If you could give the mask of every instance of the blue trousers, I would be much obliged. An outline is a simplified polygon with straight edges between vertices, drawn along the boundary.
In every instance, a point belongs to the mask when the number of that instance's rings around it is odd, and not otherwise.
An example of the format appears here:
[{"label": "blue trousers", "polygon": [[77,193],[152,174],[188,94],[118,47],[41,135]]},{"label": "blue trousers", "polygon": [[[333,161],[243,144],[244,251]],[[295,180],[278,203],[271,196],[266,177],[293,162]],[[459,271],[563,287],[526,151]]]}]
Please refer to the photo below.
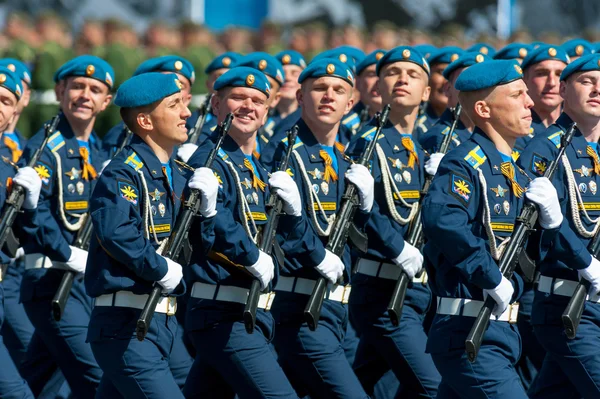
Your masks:
[{"label": "blue trousers", "polygon": [[525,289],[522,295],[519,299],[519,311],[517,323],[518,328],[522,341],[522,354],[516,366],[516,369],[526,390],[531,386],[543,364],[546,353],[534,333],[533,327],[531,323],[531,317],[535,292],[531,284],[526,284]]},{"label": "blue trousers", "polygon": [[182,329],[175,316],[169,316],[159,313],[155,313],[146,338],[140,342],[135,335],[135,325],[140,313],[139,309],[112,307],[95,307],[92,314],[88,336],[94,355],[104,372],[96,398],[183,398],[182,389],[192,364],[192,360],[185,347],[178,331]]},{"label": "blue trousers", "polygon": [[256,326],[253,334],[247,334],[242,320],[243,306],[239,304],[189,298],[186,328],[196,349],[196,357],[185,386],[184,393],[186,398],[233,398],[236,394],[240,399],[253,398],[298,398],[277,360],[271,344],[274,328],[274,322],[270,313],[260,309],[257,311]]},{"label": "blue trousers", "polygon": [[302,396],[309,394],[311,398],[366,398],[367,396],[347,359],[342,345],[348,321],[347,306],[337,302],[325,299],[317,329],[312,332],[303,320],[303,312],[308,296],[300,294],[278,292],[276,296],[271,310],[277,323],[277,332],[274,343],[279,356],[279,361],[295,389]]},{"label": "blue trousers", "polygon": [[[390,368],[400,382],[400,389],[396,392],[389,392],[387,397],[393,397],[395,393],[408,398],[416,397],[435,398],[441,379],[429,354],[425,353],[427,338],[423,325],[423,321],[431,300],[431,293],[426,286],[419,284],[409,288],[403,309],[399,327],[394,327],[387,313],[387,307],[396,281],[371,278],[368,282],[354,285],[350,301],[350,318],[354,323],[360,336],[360,341],[354,366],[355,371],[367,393],[374,395],[376,384]],[[398,387],[392,385],[393,390]]]}]

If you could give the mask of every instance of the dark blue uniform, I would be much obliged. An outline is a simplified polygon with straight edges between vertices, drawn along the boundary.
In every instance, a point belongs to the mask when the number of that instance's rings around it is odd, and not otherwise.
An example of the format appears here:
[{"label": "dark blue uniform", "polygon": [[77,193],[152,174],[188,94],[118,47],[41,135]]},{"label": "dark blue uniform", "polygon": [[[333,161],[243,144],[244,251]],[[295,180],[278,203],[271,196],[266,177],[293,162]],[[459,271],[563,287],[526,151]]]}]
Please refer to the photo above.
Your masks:
[{"label": "dark blue uniform", "polygon": [[121,145],[125,137],[125,133],[124,129],[125,125],[123,121],[121,121],[110,129],[105,135],[102,140],[102,147],[104,151],[106,160],[112,158],[118,149]]},{"label": "dark blue uniform", "polygon": [[[355,369],[367,391],[372,392],[373,384],[377,381],[382,363],[393,370],[400,383],[402,394],[435,398],[441,378],[434,365],[430,355],[425,353],[427,336],[422,323],[431,304],[432,297],[424,276],[415,279],[408,289],[400,322],[401,327],[393,327],[387,312],[387,307],[401,269],[390,260],[398,256],[404,247],[404,237],[410,225],[418,204],[425,176],[423,168],[425,156],[419,145],[415,143],[410,135],[401,134],[389,123],[382,131],[372,163],[372,173],[375,179],[375,196],[380,212],[372,212],[367,231],[369,238],[369,251],[358,258],[350,302],[350,315],[360,337]],[[377,127],[371,122],[361,132],[358,139],[349,147],[348,152],[352,157],[359,157],[374,136]]]},{"label": "dark blue uniform", "polygon": [[[216,118],[211,112],[206,116],[202,131],[203,132],[209,131],[209,129],[214,127],[217,123]],[[188,131],[194,127],[199,117],[199,110],[195,110],[191,115],[186,121],[186,127]]]},{"label": "dark blue uniform", "polygon": [[[142,343],[135,338],[135,325],[153,283],[161,279],[167,272],[167,262],[156,253],[158,246],[172,234],[187,179],[192,173],[183,166],[170,160],[171,176],[147,144],[135,135],[131,143],[105,169],[96,186],[90,208],[94,229],[85,276],[86,291],[97,301],[91,316],[87,338],[104,373],[97,397],[114,397],[116,388],[122,397],[179,397],[192,362],[178,333],[181,328],[174,317],[176,300],[172,297],[162,297],[145,339]],[[198,225],[189,233],[193,236],[201,235]],[[200,224],[210,229],[210,220]]]},{"label": "dark blue uniform", "polygon": [[[61,321],[57,322],[52,318],[50,310],[51,302],[64,273],[61,262],[67,262],[72,254],[69,245],[74,242],[83,215],[87,212],[94,181],[91,172],[87,180],[83,178],[83,171],[86,164],[81,154],[80,146],[65,116],[62,114],[57,130],[50,139],[35,167],[43,182],[38,208],[37,226],[38,232],[21,241],[26,253],[26,267],[21,286],[21,298],[29,318],[65,376],[75,396],[88,397],[94,396],[102,373],[95,360],[90,347],[86,342],[87,326],[92,308],[92,300],[85,292],[82,275],[76,276]],[[100,171],[103,159],[100,140],[93,132],[89,140],[89,165]],[[45,138],[43,129],[29,140],[20,163],[25,164]]]},{"label": "dark blue uniform", "polygon": [[298,109],[279,121],[273,128],[273,133],[270,138],[270,140],[277,136],[283,134],[285,138],[285,133],[294,126],[301,117],[302,111],[300,107]]},{"label": "dark blue uniform", "polygon": [[[587,249],[595,223],[586,217],[584,211],[594,221],[600,215],[597,198],[597,188],[600,183],[600,175],[594,171],[594,158],[588,149],[595,153],[595,143],[589,143],[578,130],[566,151],[567,163],[562,161],[555,174],[554,183],[565,219],[548,255],[539,266],[541,274],[533,303],[532,322],[535,334],[546,353],[545,360],[536,380],[530,390],[530,396],[537,398],[557,398],[572,397],[576,391],[579,397],[598,397],[600,393],[600,358],[598,354],[599,336],[600,305],[595,299],[587,300],[575,340],[568,340],[564,333],[561,316],[579,280],[577,270],[587,267],[591,262],[591,255]],[[563,113],[556,123],[548,128],[544,134],[536,135],[519,159],[520,166],[532,175],[541,175],[550,161],[554,160],[559,150],[561,135],[567,131],[572,122],[569,116]]]},{"label": "dark blue uniform", "polygon": [[435,125],[439,118],[429,103],[427,103],[424,110],[422,114],[418,115],[415,125],[413,133],[416,141],[420,142],[422,137],[428,133],[429,129]]},{"label": "dark blue uniform", "polygon": [[[437,122],[428,130],[427,134],[420,136],[419,143],[425,151],[431,154],[439,152],[441,144],[451,128],[453,121],[453,114],[450,109],[446,109]],[[459,120],[453,133],[453,137],[450,143],[449,149],[455,148],[462,143],[468,140],[471,135],[471,133],[463,123],[463,122]]]},{"label": "dark blue uniform", "polygon": [[[477,360],[472,365],[467,359],[464,343],[482,303],[484,289],[494,289],[500,282],[502,277],[497,264],[502,243],[512,232],[516,218],[522,208],[524,194],[518,197],[512,183],[501,171],[512,165],[513,179],[522,188],[527,186],[529,180],[527,175],[513,165],[509,156],[500,154],[493,143],[480,129],[476,128],[471,138],[447,154],[442,161],[423,205],[423,226],[427,242],[424,248],[425,263],[431,288],[438,301],[437,313],[430,328],[427,349],[442,377],[438,397],[443,398],[465,397],[526,398],[526,394],[514,367],[520,355],[520,339],[516,325],[503,320],[511,320],[516,312],[511,305],[500,320],[492,320],[484,336]],[[515,289],[514,302],[521,294],[523,282],[516,273],[513,282]]]},{"label": "dark blue uniform", "polygon": [[[344,285],[330,286],[324,302],[317,329],[311,332],[303,318],[303,311],[316,280],[322,276],[314,267],[325,258],[325,247],[328,240],[328,227],[340,204],[345,188],[344,176],[350,164],[348,158],[341,152],[337,145],[331,150],[336,158],[330,155],[333,169],[337,165],[337,179],[325,179],[325,162],[321,155],[325,150],[317,141],[304,121],[299,120],[299,131],[289,169],[299,188],[304,210],[312,222],[308,228],[306,240],[303,244],[302,253],[296,255],[286,250],[289,237],[282,234],[280,238],[286,257],[279,282],[276,288],[277,296],[271,309],[278,325],[274,342],[279,356],[279,360],[295,388],[301,396],[308,393],[312,397],[329,397],[333,395],[349,398],[365,398],[366,394],[347,359],[342,344],[344,340],[348,322],[347,302],[350,291],[349,283],[351,262],[349,245],[346,246],[341,258],[345,265]],[[277,147],[270,168],[274,171],[287,146],[287,137]],[[355,220],[358,227],[364,231],[369,215],[357,209]]]},{"label": "dark blue uniform", "polygon": [[[242,318],[245,300],[253,278],[244,267],[255,265],[260,253],[254,238],[267,221],[265,205],[268,198],[267,173],[255,157],[246,157],[232,138],[227,136],[212,167],[221,186],[217,199],[217,214],[214,218],[214,243],[211,248],[203,246],[199,240],[194,241],[191,265],[186,271],[186,281],[191,292],[187,307],[186,330],[195,346],[197,354],[184,390],[186,397],[233,397],[236,393],[241,397],[274,397],[289,398],[297,396],[278,363],[271,347],[274,331],[274,320],[269,310],[273,297],[272,293],[262,294],[256,318],[256,330],[250,336],[245,330]],[[284,251],[300,251],[304,249],[303,237],[308,228],[305,218],[282,215],[279,224],[281,230],[287,232],[288,241],[284,246]],[[205,141],[188,161],[192,167],[202,167],[214,145],[211,141]],[[272,284],[276,283],[279,268],[275,258],[275,277]]]}]

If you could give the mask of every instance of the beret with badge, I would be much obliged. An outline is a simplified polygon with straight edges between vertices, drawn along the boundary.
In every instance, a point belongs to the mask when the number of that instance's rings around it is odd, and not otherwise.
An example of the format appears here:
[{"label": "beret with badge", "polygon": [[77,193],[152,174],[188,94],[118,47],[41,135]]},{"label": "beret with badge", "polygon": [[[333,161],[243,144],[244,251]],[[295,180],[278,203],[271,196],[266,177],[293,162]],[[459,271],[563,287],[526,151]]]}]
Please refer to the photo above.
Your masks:
[{"label": "beret with badge", "polygon": [[378,76],[385,65],[397,62],[410,62],[418,65],[425,70],[428,75],[430,74],[430,70],[428,62],[425,59],[420,52],[411,47],[407,46],[399,46],[389,51],[377,62],[376,72]]},{"label": "beret with badge", "polygon": [[561,45],[562,49],[571,57],[575,57],[587,55],[592,54],[594,51],[593,47],[590,42],[584,39],[578,38],[569,40]]},{"label": "beret with badge", "polygon": [[529,52],[528,56],[524,59],[521,66],[523,70],[524,70],[533,65],[547,60],[555,60],[560,61],[568,65],[570,61],[569,57],[564,49],[559,46],[554,46],[543,44],[545,45],[541,45]]},{"label": "beret with badge", "polygon": [[238,53],[234,52],[226,52],[213,59],[208,65],[205,69],[205,74],[209,74],[216,70],[221,69],[228,69],[234,67],[239,59],[243,57]]},{"label": "beret with badge", "polygon": [[241,66],[250,67],[261,71],[266,75],[278,82],[280,86],[284,84],[285,74],[281,62],[273,56],[264,52],[255,52],[245,56],[238,60],[237,66]]},{"label": "beret with badge", "polygon": [[560,78],[561,81],[564,81],[568,79],[568,77],[577,72],[583,72],[600,70],[600,54],[588,54],[577,59],[568,64],[562,72]]},{"label": "beret with badge", "polygon": [[333,49],[335,50],[339,53],[342,53],[349,57],[353,60],[355,65],[356,65],[366,56],[364,52],[360,49],[359,48],[347,45],[343,45]]},{"label": "beret with badge", "polygon": [[157,57],[146,60],[140,64],[133,74],[135,76],[143,73],[154,72],[168,72],[177,73],[187,78],[191,85],[193,85],[195,78],[195,73],[193,65],[186,59],[182,57],[174,55],[167,55],[165,56]]},{"label": "beret with badge", "polygon": [[382,49],[377,49],[364,57],[362,61],[356,65],[356,76],[360,75],[366,68],[372,65],[376,65],[379,60],[385,55],[387,51]]},{"label": "beret with badge", "polygon": [[178,76],[172,73],[148,72],[131,77],[121,84],[117,92],[114,100],[114,104],[123,108],[136,108],[152,104],[165,98],[181,91],[182,84],[179,80]]},{"label": "beret with badge", "polygon": [[294,65],[299,67],[303,69],[307,66],[306,62],[302,54],[294,50],[284,50],[275,55],[275,58],[280,61],[282,65]]},{"label": "beret with badge", "polygon": [[481,90],[510,83],[523,78],[522,70],[519,64],[516,60],[491,60],[489,61],[475,64],[465,70],[460,74],[455,83],[455,88],[460,91],[467,92]]},{"label": "beret with badge", "polygon": [[459,47],[451,46],[441,48],[430,54],[429,58],[427,60],[430,66],[434,64],[449,64],[454,61],[458,59],[465,51]]},{"label": "beret with badge", "polygon": [[55,75],[55,83],[68,77],[88,77],[102,82],[112,89],[114,84],[114,70],[106,61],[96,56],[90,55],[82,55],[72,59],[61,66]]},{"label": "beret with badge", "polygon": [[442,74],[446,79],[450,79],[451,74],[456,70],[463,68],[469,67],[475,64],[484,62],[492,60],[492,58],[484,54],[477,52],[465,52],[457,59],[448,65],[444,70]]},{"label": "beret with badge", "polygon": [[23,81],[29,86],[31,85],[31,74],[30,70],[27,65],[19,60],[12,58],[4,58],[0,60],[0,65],[9,69],[17,74],[21,79]]},{"label": "beret with badge", "polygon": [[488,44],[483,42],[478,42],[480,43],[476,43],[465,50],[468,52],[478,52],[493,58],[496,53],[496,52],[495,48]]},{"label": "beret with badge", "polygon": [[352,86],[354,86],[354,74],[348,65],[337,59],[333,58],[326,58],[322,59],[318,59],[311,61],[307,67],[300,75],[297,81],[302,84],[306,79],[313,78],[328,77],[326,76],[339,78],[347,82]]},{"label": "beret with badge", "polygon": [[526,57],[531,49],[531,46],[523,43],[514,42],[509,44],[503,48],[498,51],[493,57],[496,60],[510,60],[520,58],[522,59]]},{"label": "beret with badge", "polygon": [[226,87],[245,87],[255,89],[265,94],[269,98],[271,91],[271,87],[267,76],[261,71],[257,69],[245,66],[237,66],[230,69],[218,78],[217,79],[214,84],[214,89],[218,91],[219,90]]},{"label": "beret with badge", "polygon": [[311,62],[323,59],[335,59],[340,61],[345,64],[351,69],[354,74],[356,70],[356,63],[355,58],[350,55],[346,54],[342,48],[337,48],[324,51],[315,56]]},{"label": "beret with badge", "polygon": [[23,93],[22,85],[20,77],[14,72],[6,67],[0,65],[0,86],[5,88],[15,95],[17,101],[20,99]]}]

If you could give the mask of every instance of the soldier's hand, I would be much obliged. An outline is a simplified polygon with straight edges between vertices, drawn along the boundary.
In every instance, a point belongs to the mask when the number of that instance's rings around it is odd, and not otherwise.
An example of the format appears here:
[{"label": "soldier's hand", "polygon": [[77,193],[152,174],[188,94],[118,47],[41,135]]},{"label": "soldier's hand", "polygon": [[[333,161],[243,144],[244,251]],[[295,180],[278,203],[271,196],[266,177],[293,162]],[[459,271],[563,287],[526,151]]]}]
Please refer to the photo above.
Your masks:
[{"label": "soldier's hand", "polygon": [[202,167],[195,170],[195,171],[191,179],[189,180],[188,185],[190,188],[200,190],[201,194],[200,213],[205,217],[211,217],[217,214],[216,207],[217,197],[219,186],[218,180],[215,176],[213,171],[209,168]]},{"label": "soldier's hand", "polygon": [[184,162],[187,163],[198,147],[197,145],[190,143],[185,143],[180,146],[177,152],[177,157]]},{"label": "soldier's hand", "polygon": [[275,268],[273,260],[271,257],[262,251],[259,251],[259,257],[257,261],[254,265],[245,267],[249,272],[260,281],[261,285],[261,290],[265,289],[273,278],[274,276],[274,268]]},{"label": "soldier's hand", "polygon": [[272,188],[277,190],[277,193],[283,202],[283,209],[286,214],[296,216],[301,216],[302,212],[302,208],[300,194],[297,185],[288,173],[283,171],[280,171],[273,173],[269,179],[269,184]]},{"label": "soldier's hand", "polygon": [[430,157],[425,163],[424,168],[426,172],[427,173],[433,177],[436,173],[441,161],[445,154],[441,153],[433,153]]},{"label": "soldier's hand", "polygon": [[497,317],[501,316],[502,314],[510,304],[510,301],[514,292],[514,289],[511,282],[502,275],[502,279],[498,286],[493,289],[485,289],[483,294],[488,294],[495,300],[496,304],[493,311],[493,315]]},{"label": "soldier's hand", "polygon": [[69,259],[66,263],[67,267],[75,272],[84,273],[86,269],[87,260],[88,256],[88,252],[76,247],[70,246],[71,251],[71,255]]},{"label": "soldier's hand", "polygon": [[320,264],[315,267],[323,276],[333,284],[335,284],[342,279],[345,267],[341,259],[336,255],[329,250],[325,250],[325,256],[323,260]]},{"label": "soldier's hand", "polygon": [[584,278],[590,282],[589,296],[592,297],[597,295],[600,291],[600,262],[596,258],[592,256],[592,260],[590,264],[587,268],[579,270],[578,272],[580,279]]},{"label": "soldier's hand", "polygon": [[163,288],[162,291],[164,294],[169,293],[175,289],[178,285],[183,277],[182,270],[182,266],[176,262],[168,258],[162,257],[166,260],[168,268],[167,273],[157,283]]},{"label": "soldier's hand", "polygon": [[19,169],[19,170],[13,179],[13,182],[23,187],[26,191],[25,199],[22,207],[29,210],[34,209],[37,207],[38,202],[41,190],[42,182],[37,172],[32,167],[24,167]]},{"label": "soldier's hand", "polygon": [[346,174],[346,178],[357,187],[360,200],[360,204],[359,208],[363,211],[370,212],[372,208],[374,200],[374,180],[370,172],[365,166],[357,164],[352,164]]},{"label": "soldier's hand", "polygon": [[402,251],[398,257],[393,260],[395,264],[401,266],[407,274],[411,280],[421,271],[423,263],[423,257],[421,253],[418,249],[407,242],[405,242],[404,247]]},{"label": "soldier's hand", "polygon": [[548,178],[544,177],[538,177],[531,181],[525,194],[527,198],[538,206],[539,212],[539,221],[541,226],[546,229],[550,229],[557,228],[562,223],[563,217],[556,190]]}]

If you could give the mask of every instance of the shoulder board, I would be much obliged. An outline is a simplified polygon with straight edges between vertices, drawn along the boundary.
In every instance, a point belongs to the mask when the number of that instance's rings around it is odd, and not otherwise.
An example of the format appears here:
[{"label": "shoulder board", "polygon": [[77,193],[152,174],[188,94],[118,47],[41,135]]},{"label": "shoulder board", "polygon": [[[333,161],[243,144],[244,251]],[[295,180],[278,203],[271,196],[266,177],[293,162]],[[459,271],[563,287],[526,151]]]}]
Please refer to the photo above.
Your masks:
[{"label": "shoulder board", "polygon": [[136,171],[137,171],[143,167],[143,163],[136,153],[132,152],[126,159],[124,163],[126,164]]},{"label": "shoulder board", "polygon": [[446,127],[441,133],[443,135],[447,135],[450,130],[450,127]]},{"label": "shoulder board", "polygon": [[486,157],[480,146],[477,146],[467,154],[464,159],[475,169],[477,169],[485,162],[487,158]]},{"label": "shoulder board", "polygon": [[427,120],[427,116],[426,115],[422,115],[422,116],[418,118],[417,123],[418,124],[422,124]]},{"label": "shoulder board", "polygon": [[224,161],[229,157],[222,148],[219,148],[218,152],[218,156]]},{"label": "shoulder board", "polygon": [[[359,118],[358,115],[355,113],[351,114],[353,115],[349,115],[349,116],[342,120],[342,124],[347,125],[351,122],[355,121],[353,120]],[[360,119],[358,121],[358,123],[360,123]],[[354,126],[354,123],[353,124]]]},{"label": "shoulder board", "polygon": [[361,137],[361,138],[365,138],[366,140],[371,141],[372,140],[377,129],[377,127],[372,127],[372,128],[366,131]]},{"label": "shoulder board", "polygon": [[[297,136],[293,149],[296,149],[303,145],[303,142],[299,140],[299,139]],[[288,145],[288,139],[286,136],[281,142],[287,147]]]},{"label": "shoulder board", "polygon": [[51,136],[50,137],[48,141],[47,146],[52,152],[56,152],[57,151],[65,145],[65,142],[63,137],[59,130]]},{"label": "shoulder board", "polygon": [[192,167],[185,163],[185,162],[175,159],[174,162],[179,166],[183,168],[191,171],[195,171],[195,168]]},{"label": "shoulder board", "polygon": [[263,142],[268,143],[269,141],[267,138],[262,135],[260,137]]},{"label": "shoulder board", "polygon": [[212,132],[216,130],[214,129],[216,129],[218,125],[216,125],[210,128],[211,133]]},{"label": "shoulder board", "polygon": [[562,130],[560,130],[548,136],[547,138],[558,148],[560,147],[561,138],[562,134]]}]

